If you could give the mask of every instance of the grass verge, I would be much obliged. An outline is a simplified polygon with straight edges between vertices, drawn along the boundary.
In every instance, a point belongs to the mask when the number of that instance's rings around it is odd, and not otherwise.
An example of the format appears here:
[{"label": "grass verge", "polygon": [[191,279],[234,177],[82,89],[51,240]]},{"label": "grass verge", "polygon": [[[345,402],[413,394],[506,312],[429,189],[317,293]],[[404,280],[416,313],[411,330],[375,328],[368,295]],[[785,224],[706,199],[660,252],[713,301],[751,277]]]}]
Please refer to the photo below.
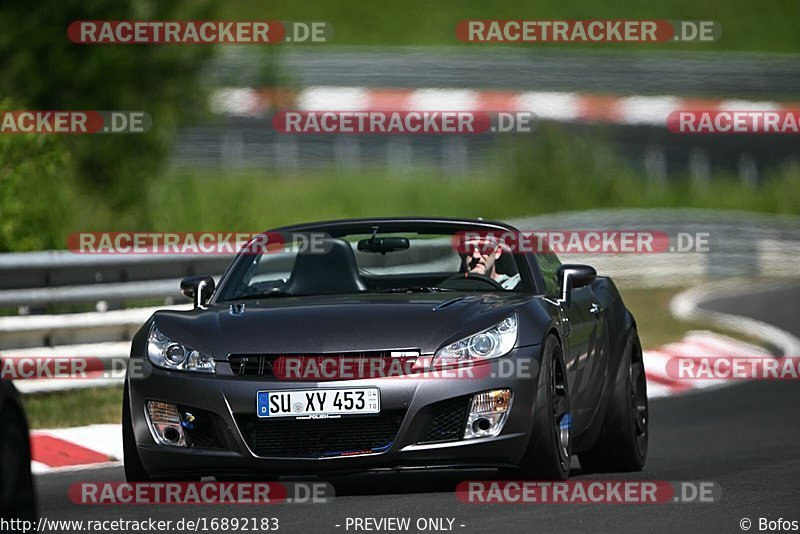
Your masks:
[{"label": "grass verge", "polygon": [[49,428],[62,428],[104,423],[121,423],[122,385],[117,387],[91,388],[69,391],[33,394],[24,395],[24,404],[30,427],[34,429]]}]

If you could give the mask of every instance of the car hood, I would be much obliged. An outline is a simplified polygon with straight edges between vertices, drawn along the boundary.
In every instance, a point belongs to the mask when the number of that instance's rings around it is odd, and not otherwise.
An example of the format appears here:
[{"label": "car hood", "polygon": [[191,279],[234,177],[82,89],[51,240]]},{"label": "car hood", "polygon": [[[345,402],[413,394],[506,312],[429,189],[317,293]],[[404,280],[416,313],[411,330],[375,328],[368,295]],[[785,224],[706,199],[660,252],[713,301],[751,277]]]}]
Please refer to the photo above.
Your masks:
[{"label": "car hood", "polygon": [[158,311],[151,319],[161,332],[170,338],[222,360],[233,353],[314,353],[402,349],[419,349],[423,354],[432,353],[443,345],[492,326],[532,299],[531,295],[511,294],[448,293],[429,294],[381,294],[275,298],[256,301],[243,301],[244,311],[236,314],[229,304],[211,306],[207,309],[182,312],[174,311]]}]

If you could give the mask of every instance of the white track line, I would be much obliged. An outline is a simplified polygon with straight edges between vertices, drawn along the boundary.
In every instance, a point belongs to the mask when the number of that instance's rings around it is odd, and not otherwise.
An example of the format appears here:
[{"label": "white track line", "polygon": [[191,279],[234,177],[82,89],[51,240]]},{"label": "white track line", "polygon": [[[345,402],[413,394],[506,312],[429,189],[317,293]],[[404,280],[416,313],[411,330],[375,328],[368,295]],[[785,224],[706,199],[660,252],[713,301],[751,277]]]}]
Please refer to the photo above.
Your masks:
[{"label": "white track line", "polygon": [[770,324],[747,317],[702,309],[698,306],[703,302],[715,298],[722,298],[751,293],[755,290],[768,290],[787,286],[785,282],[756,283],[736,279],[718,283],[709,284],[686,290],[673,298],[670,304],[671,313],[678,319],[686,321],[707,321],[717,326],[734,331],[739,331],[758,339],[767,344],[776,346],[780,351],[780,356],[800,356],[800,339],[789,333]]}]

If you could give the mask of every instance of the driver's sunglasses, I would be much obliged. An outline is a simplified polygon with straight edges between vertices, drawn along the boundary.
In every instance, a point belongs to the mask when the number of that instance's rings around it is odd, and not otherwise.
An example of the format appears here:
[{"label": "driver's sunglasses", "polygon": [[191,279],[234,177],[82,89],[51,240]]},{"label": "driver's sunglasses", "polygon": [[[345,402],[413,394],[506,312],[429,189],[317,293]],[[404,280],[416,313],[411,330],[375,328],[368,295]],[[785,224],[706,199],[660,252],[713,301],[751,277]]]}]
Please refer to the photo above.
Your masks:
[{"label": "driver's sunglasses", "polygon": [[493,253],[498,245],[490,242],[484,242],[480,244],[465,244],[462,251],[458,254],[463,258],[471,257],[474,253],[477,250],[481,256],[487,256]]}]

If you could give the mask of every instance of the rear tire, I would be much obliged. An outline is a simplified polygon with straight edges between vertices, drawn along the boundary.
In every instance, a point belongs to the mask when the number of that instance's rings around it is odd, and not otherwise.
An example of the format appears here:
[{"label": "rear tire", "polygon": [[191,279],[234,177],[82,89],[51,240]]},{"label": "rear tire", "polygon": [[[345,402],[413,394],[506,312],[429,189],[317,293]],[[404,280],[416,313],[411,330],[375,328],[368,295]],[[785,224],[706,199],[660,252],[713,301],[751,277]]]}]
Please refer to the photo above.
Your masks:
[{"label": "rear tire", "polygon": [[571,457],[571,423],[570,400],[567,381],[566,367],[561,346],[556,336],[551,334],[547,339],[543,350],[535,404],[534,423],[528,448],[520,465],[519,473],[524,479],[541,480],[566,480],[569,476]]},{"label": "rear tire", "polygon": [[142,464],[137,451],[137,447],[134,435],[132,419],[130,407],[130,399],[127,381],[124,386],[123,396],[122,419],[122,431],[124,463],[124,469],[127,482],[150,482],[152,479]]},{"label": "rear tire", "polygon": [[638,471],[645,467],[649,437],[649,416],[645,372],[643,363],[641,346],[636,329],[631,329],[627,339],[620,367],[614,386],[603,429],[597,443],[588,451],[578,456],[584,473]]}]

